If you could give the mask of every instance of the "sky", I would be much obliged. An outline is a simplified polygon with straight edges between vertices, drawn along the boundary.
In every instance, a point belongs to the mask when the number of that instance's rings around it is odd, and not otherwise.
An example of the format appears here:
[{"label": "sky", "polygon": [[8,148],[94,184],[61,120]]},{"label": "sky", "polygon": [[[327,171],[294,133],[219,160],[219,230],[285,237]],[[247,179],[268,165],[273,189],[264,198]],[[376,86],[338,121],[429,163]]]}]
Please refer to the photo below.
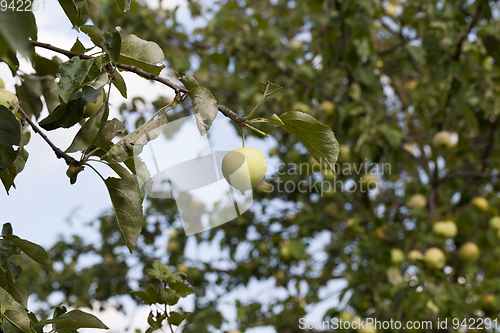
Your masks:
[{"label": "sky", "polygon": [[[112,213],[112,207],[106,188],[99,176],[89,169],[79,174],[77,183],[71,185],[66,174],[67,166],[63,160],[57,159],[50,147],[36,134],[32,133],[31,140],[26,148],[30,154],[24,171],[19,174],[15,181],[17,189],[11,189],[9,195],[0,190],[0,223],[10,222],[16,235],[41,245],[47,248],[53,245],[59,237],[76,234],[83,235],[88,242],[99,241],[99,234],[85,225],[104,213]],[[38,40],[69,50],[78,37],[87,48],[92,45],[85,34],[75,31],[56,0],[43,0],[39,10],[35,12],[38,29]],[[111,332],[123,332],[124,328],[131,325],[144,331],[147,327],[146,319],[150,308],[129,306],[127,315],[110,308],[96,315],[112,328]],[[241,147],[241,140],[228,119],[219,114],[208,135],[212,151],[228,151]],[[122,72],[128,88],[129,99],[141,96],[149,104],[160,96],[172,97],[173,93],[160,84],[143,79],[132,73]],[[254,291],[268,289],[269,285],[253,281],[245,293],[243,289],[222,298],[220,305],[230,312],[233,308],[222,304],[232,304],[237,297],[241,300],[241,295],[247,298],[265,302],[275,297],[284,297],[285,293],[278,290],[274,293],[263,295]],[[63,150],[68,147],[79,128],[76,126],[69,129],[59,129],[46,133],[52,142]],[[254,138],[248,138],[245,146],[257,148],[263,152],[270,162],[269,174],[273,167],[273,159],[268,157],[268,151],[276,145],[276,141],[272,138],[261,140]],[[110,118],[115,117],[119,118],[118,108],[125,100],[113,86],[110,97]],[[0,63],[0,77],[5,83],[5,89],[15,92],[14,86],[20,80],[12,78],[10,71],[4,63]],[[173,6],[180,5],[179,15],[184,16],[183,23],[189,20],[187,1],[182,0],[163,1],[163,5]],[[307,310],[313,314],[308,316],[310,320],[320,320],[326,305],[320,304]],[[341,282],[326,288],[324,297],[334,294],[344,286]],[[21,60],[21,69],[28,73],[33,71],[27,60]],[[49,50],[37,49],[38,53],[51,59],[56,54]],[[113,175],[107,167],[95,166],[104,177]],[[274,332],[274,329],[258,328],[247,332]],[[339,302],[327,297],[328,308]],[[158,0],[147,0],[153,8],[158,7]],[[48,111],[44,109],[41,119],[47,115]],[[168,75],[168,69],[162,72],[162,76]],[[227,313],[234,318],[236,313]],[[57,56],[65,60],[61,54]]]}]

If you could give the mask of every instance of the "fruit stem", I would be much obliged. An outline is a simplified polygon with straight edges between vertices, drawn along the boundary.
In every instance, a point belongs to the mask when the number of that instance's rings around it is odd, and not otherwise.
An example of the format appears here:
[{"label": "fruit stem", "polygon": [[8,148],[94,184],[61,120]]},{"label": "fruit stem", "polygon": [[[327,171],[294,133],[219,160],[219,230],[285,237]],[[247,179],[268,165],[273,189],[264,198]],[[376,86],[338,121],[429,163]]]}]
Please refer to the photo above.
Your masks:
[{"label": "fruit stem", "polygon": [[243,125],[240,125],[240,129],[242,136],[242,147],[245,147],[245,136],[243,128]]},{"label": "fruit stem", "polygon": [[249,119],[255,111],[257,109],[267,96],[268,88],[269,90],[270,83],[271,82],[267,81],[266,87],[263,95],[261,99],[258,103],[247,116],[244,117],[245,120]]},{"label": "fruit stem", "polygon": [[270,136],[266,133],[246,123],[243,124],[243,125],[256,132],[266,137],[267,138]]}]

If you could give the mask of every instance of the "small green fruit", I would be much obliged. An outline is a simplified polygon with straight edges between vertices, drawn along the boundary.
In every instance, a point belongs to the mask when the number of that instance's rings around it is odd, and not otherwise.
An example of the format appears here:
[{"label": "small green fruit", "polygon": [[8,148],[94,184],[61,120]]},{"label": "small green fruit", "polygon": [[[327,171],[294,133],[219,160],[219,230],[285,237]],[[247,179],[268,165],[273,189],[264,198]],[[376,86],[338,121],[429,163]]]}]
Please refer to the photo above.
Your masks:
[{"label": "small green fruit", "polygon": [[2,105],[8,109],[12,111],[13,115],[17,113],[19,109],[19,101],[16,95],[13,93],[9,91],[2,88],[1,90],[0,88],[0,105]]},{"label": "small green fruit", "polygon": [[463,261],[470,262],[474,261],[478,259],[480,254],[480,250],[478,246],[473,242],[466,242],[460,247],[459,252],[459,256]]},{"label": "small green fruit", "polygon": [[493,216],[489,221],[489,226],[494,229],[500,230],[500,216]]},{"label": "small green fruit", "polygon": [[421,251],[417,250],[413,249],[415,250],[411,250],[408,254],[407,257],[409,261],[414,262],[418,261],[423,259],[423,255]]},{"label": "small green fruit", "polygon": [[376,333],[377,331],[377,330],[374,324],[370,323],[365,323],[363,328],[363,324],[358,330],[358,332],[363,333]]},{"label": "small green fruit", "polygon": [[84,117],[90,117],[96,112],[99,110],[104,100],[104,90],[102,90],[99,99],[95,102],[97,103],[88,103],[85,109]]},{"label": "small green fruit", "polygon": [[335,105],[331,102],[327,100],[324,100],[320,105],[319,109],[322,113],[329,114],[333,113],[333,112],[335,109]]},{"label": "small green fruit", "polygon": [[450,132],[446,131],[439,131],[434,135],[433,139],[433,143],[437,148],[442,149],[450,148],[454,147],[454,144],[452,143],[451,136]]},{"label": "small green fruit", "polygon": [[295,102],[292,106],[292,110],[295,111],[300,111],[305,113],[309,113],[310,109],[310,106],[302,102]]},{"label": "small green fruit", "polygon": [[378,178],[376,175],[369,173],[362,176],[362,183],[370,190],[371,190],[377,187],[378,179]]},{"label": "small green fruit", "polygon": [[176,252],[180,250],[180,244],[177,240],[173,239],[171,239],[168,243],[167,247],[167,251],[170,252]]},{"label": "small green fruit", "polygon": [[340,163],[345,163],[350,161],[350,148],[348,145],[342,144],[339,147],[339,155],[338,159]]},{"label": "small green fruit", "polygon": [[405,258],[405,256],[402,250],[397,248],[393,248],[390,250],[391,264],[397,266],[398,266],[404,262]]},{"label": "small green fruit", "polygon": [[343,310],[345,311],[341,311],[338,316],[340,320],[342,320],[344,322],[349,322],[354,318],[354,314],[350,312]]},{"label": "small green fruit", "polygon": [[408,207],[414,209],[423,209],[427,205],[427,201],[426,197],[421,194],[415,194],[411,196],[408,202]]},{"label": "small green fruit", "polygon": [[224,157],[222,163],[222,173],[229,184],[233,187],[243,192],[252,188],[259,184],[263,179],[267,170],[267,160],[262,152],[254,148],[248,148],[244,147],[228,152]]},{"label": "small green fruit", "polygon": [[436,305],[435,304],[432,300],[428,300],[427,305],[426,303],[426,307],[430,310],[435,314],[438,314],[440,311],[439,307]]},{"label": "small green fruit", "polygon": [[433,226],[434,233],[438,236],[446,238],[455,238],[457,234],[458,230],[456,224],[452,221],[439,221],[441,222],[436,222]]},{"label": "small green fruit", "polygon": [[473,198],[472,202],[474,206],[475,206],[482,211],[488,211],[489,209],[489,203],[487,199],[483,197],[478,196],[478,197]]},{"label": "small green fruit", "polygon": [[438,248],[434,247],[432,247],[427,250],[424,255],[424,261],[429,268],[436,269],[442,269],[445,265],[446,261],[446,257],[442,250]]}]

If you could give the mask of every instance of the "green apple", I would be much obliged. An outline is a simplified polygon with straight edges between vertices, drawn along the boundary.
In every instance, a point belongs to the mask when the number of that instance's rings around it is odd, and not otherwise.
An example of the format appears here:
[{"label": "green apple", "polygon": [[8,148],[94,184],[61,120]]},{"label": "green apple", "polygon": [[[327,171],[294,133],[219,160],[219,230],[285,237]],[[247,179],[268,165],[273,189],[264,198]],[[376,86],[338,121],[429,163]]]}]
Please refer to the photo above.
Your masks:
[{"label": "green apple", "polygon": [[188,271],[188,267],[183,263],[177,265],[177,270],[180,272],[186,273]]},{"label": "green apple", "polygon": [[390,260],[392,265],[398,266],[404,262],[405,258],[405,256],[402,250],[397,248],[391,248],[390,253]]},{"label": "green apple", "polygon": [[285,241],[281,247],[280,250],[280,252],[282,256],[285,260],[289,260],[291,258],[290,247],[289,242]]},{"label": "green apple", "polygon": [[13,115],[17,113],[19,109],[19,101],[16,95],[13,93],[7,90],[2,88],[1,90],[0,88],[0,105],[2,105],[8,109],[12,111]]},{"label": "green apple", "polygon": [[441,249],[434,247],[427,249],[426,251],[423,259],[426,264],[429,268],[436,269],[442,269],[445,265],[446,261],[446,257],[444,253]]},{"label": "green apple", "polygon": [[96,112],[99,110],[104,100],[104,91],[102,88],[101,93],[101,94],[99,98],[96,103],[88,103],[85,109],[84,117],[90,117]]},{"label": "green apple", "polygon": [[310,109],[310,106],[302,102],[295,102],[294,104],[293,102],[292,109],[294,111],[299,111],[307,113],[309,113]]},{"label": "green apple", "polygon": [[423,255],[421,251],[414,249],[415,250],[411,250],[408,254],[407,257],[409,261],[414,262],[418,261],[423,259]]},{"label": "green apple", "polygon": [[0,77],[0,89],[3,89],[5,86],[3,81]]},{"label": "green apple", "polygon": [[339,155],[338,159],[340,163],[345,163],[350,161],[350,148],[349,146],[345,144],[341,144],[339,147]]},{"label": "green apple", "polygon": [[426,307],[430,310],[435,314],[438,314],[440,311],[439,307],[436,305],[435,304],[432,300],[428,300],[427,305],[426,303]]},{"label": "green apple", "polygon": [[414,147],[413,145],[409,143],[405,143],[404,145],[403,143],[403,149],[407,151],[411,154],[415,153],[414,152]]},{"label": "green apple", "polygon": [[451,133],[447,131],[439,131],[434,135],[433,139],[433,143],[437,148],[442,149],[451,148],[455,146],[452,142],[451,137]]},{"label": "green apple", "polygon": [[181,247],[180,243],[176,240],[175,239],[171,239],[168,243],[167,247],[167,251],[170,252],[175,252],[179,251]]},{"label": "green apple", "polygon": [[342,320],[344,322],[349,322],[354,318],[354,314],[348,311],[343,310],[343,311],[340,312],[338,316],[340,320]]},{"label": "green apple", "polygon": [[379,178],[375,175],[370,173],[368,173],[362,176],[362,183],[366,184],[366,185],[369,190],[373,189],[377,187],[378,179]]},{"label": "green apple", "polygon": [[179,234],[177,230],[172,230],[170,233],[170,237],[171,239],[174,238],[178,237]]},{"label": "green apple", "polygon": [[411,196],[407,204],[409,208],[416,209],[421,209],[425,208],[427,204],[427,200],[426,197],[421,194],[415,194]]},{"label": "green apple", "polygon": [[494,229],[500,230],[500,216],[493,216],[489,221],[489,226]]},{"label": "green apple", "polygon": [[267,170],[267,161],[263,153],[257,149],[244,147],[228,152],[224,157],[222,163],[222,173],[229,184],[233,187],[243,192],[252,188],[259,184],[263,179]]},{"label": "green apple", "polygon": [[387,15],[388,15],[392,17],[394,17],[396,15],[397,11],[397,6],[395,4],[391,4],[386,8],[385,12],[386,10]]},{"label": "green apple", "polygon": [[463,261],[470,262],[474,261],[478,259],[480,254],[480,250],[478,246],[473,242],[465,242],[459,249],[459,256]]},{"label": "green apple", "polygon": [[329,169],[323,169],[322,174],[325,180],[330,181],[335,181],[336,179],[336,173],[332,170],[328,168]]},{"label": "green apple", "polygon": [[457,234],[458,230],[456,224],[452,221],[438,221],[440,222],[436,222],[433,226],[433,230],[436,235],[441,237],[448,238],[455,238]]},{"label": "green apple", "polygon": [[484,296],[483,303],[486,309],[494,309],[493,304],[493,303],[495,300],[495,295],[491,294],[488,294]]},{"label": "green apple", "polygon": [[335,109],[335,103],[334,105],[331,101],[325,100],[320,105],[319,110],[323,113],[327,114],[331,114]]},{"label": "green apple", "polygon": [[292,42],[291,40],[290,47],[293,49],[299,49],[301,48],[303,44],[302,42],[297,40],[293,40]]},{"label": "green apple", "polygon": [[489,209],[489,203],[487,199],[483,197],[477,196],[478,197],[474,197],[472,201],[472,204],[482,211],[488,211]]}]

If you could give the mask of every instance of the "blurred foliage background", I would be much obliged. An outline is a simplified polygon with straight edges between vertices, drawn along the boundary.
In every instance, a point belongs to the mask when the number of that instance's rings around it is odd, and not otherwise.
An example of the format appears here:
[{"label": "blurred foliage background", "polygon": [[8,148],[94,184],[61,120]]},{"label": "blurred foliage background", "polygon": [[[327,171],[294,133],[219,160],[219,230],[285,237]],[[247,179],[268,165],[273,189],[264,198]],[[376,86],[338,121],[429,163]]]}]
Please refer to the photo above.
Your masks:
[{"label": "blurred foliage background", "polygon": [[[365,173],[339,172],[335,175],[303,169],[271,175],[255,192],[254,210],[213,230],[185,238],[174,200],[148,199],[145,210],[148,223],[133,254],[128,254],[113,216],[103,216],[93,223],[102,235],[102,244],[88,244],[83,234],[57,244],[48,252],[61,274],[49,275],[35,265],[27,274],[39,300],[45,301],[50,294],[61,290],[68,305],[91,306],[94,301],[120,300],[144,280],[129,272],[149,268],[155,258],[186,273],[195,291],[195,310],[183,332],[209,332],[228,328],[243,331],[251,327],[272,326],[279,333],[298,332],[299,318],[311,311],[323,310],[326,321],[344,312],[380,320],[432,320],[448,318],[497,317],[500,306],[500,234],[490,219],[500,214],[498,192],[500,85],[500,2],[482,0],[469,1],[289,0],[218,1],[206,2],[188,1],[192,17],[209,23],[194,29],[177,20],[176,10],[151,9],[144,1],[132,1],[130,12],[122,13],[111,0],[103,0],[99,17],[93,23],[103,30],[113,31],[116,25],[162,47],[170,70],[190,73],[222,103],[241,115],[249,112],[260,96],[256,81],[272,81],[286,88],[286,94],[265,101],[257,112],[262,118],[292,110],[307,112],[332,128],[341,146],[340,170],[367,163],[369,171],[384,162],[385,168],[377,171],[378,187],[369,192],[351,188]],[[311,165],[310,155],[289,133],[269,125],[258,126],[279,141],[270,154],[289,171],[296,164]],[[269,297],[245,297],[230,305],[236,312],[237,322],[223,325],[228,319],[219,303],[220,298],[243,287],[251,295],[268,293]],[[424,253],[433,246],[444,251],[447,265],[436,269],[425,260],[406,258],[411,249]],[[331,182],[334,189],[328,192],[278,189],[278,182],[304,182]],[[454,220],[458,230],[456,237],[445,238],[432,230],[437,221]],[[480,253],[476,261],[460,255],[460,246],[467,242],[477,243]],[[432,139],[438,131],[449,131],[454,144],[442,147]],[[193,249],[211,251],[210,260],[196,259],[185,254]],[[100,263],[83,269],[77,267],[80,258],[90,255]],[[341,292],[327,293],[333,280],[344,282]],[[424,205],[408,204],[414,194],[423,194]],[[120,108],[124,118],[136,111],[132,104]],[[475,205],[472,201],[477,195],[486,198],[488,206]],[[268,282],[263,292],[255,281]],[[167,248],[158,239],[169,238]],[[179,106],[177,116],[188,113]],[[154,105],[163,106],[161,99]]]}]

